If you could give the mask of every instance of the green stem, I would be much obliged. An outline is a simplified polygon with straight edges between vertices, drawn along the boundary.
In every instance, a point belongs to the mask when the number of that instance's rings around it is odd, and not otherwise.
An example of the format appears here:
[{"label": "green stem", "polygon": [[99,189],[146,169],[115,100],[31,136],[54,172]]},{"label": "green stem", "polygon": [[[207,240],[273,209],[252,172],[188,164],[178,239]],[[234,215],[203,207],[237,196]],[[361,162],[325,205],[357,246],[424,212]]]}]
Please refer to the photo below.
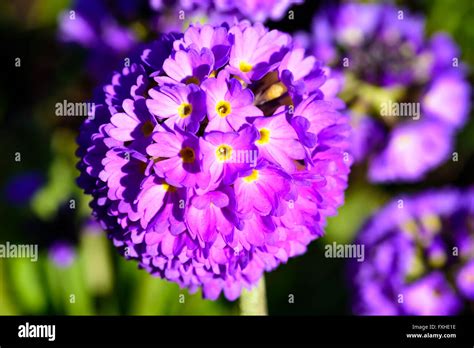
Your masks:
[{"label": "green stem", "polygon": [[257,285],[257,286],[250,291],[244,290],[243,291],[240,298],[240,305],[241,315],[268,315],[266,297],[265,280],[263,276]]}]

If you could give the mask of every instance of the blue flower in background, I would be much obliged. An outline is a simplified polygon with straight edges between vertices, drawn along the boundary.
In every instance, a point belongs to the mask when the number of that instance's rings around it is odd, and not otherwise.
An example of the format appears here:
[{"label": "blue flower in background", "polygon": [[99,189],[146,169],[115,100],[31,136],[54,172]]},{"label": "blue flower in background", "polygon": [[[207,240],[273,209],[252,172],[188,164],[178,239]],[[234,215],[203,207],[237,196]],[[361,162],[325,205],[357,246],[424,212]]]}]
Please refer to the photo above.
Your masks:
[{"label": "blue flower in background", "polygon": [[7,182],[4,188],[5,193],[5,197],[8,202],[15,205],[23,205],[27,204],[38,190],[43,185],[45,181],[43,176],[40,172],[30,171],[28,172],[23,172],[13,176]]}]

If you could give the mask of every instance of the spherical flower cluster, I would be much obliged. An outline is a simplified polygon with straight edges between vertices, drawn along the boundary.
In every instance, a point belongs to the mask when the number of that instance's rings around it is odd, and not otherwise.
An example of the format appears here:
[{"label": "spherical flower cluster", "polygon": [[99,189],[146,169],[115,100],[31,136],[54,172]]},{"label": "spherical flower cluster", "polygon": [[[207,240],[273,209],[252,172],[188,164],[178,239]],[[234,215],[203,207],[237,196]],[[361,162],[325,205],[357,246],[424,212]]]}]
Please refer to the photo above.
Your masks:
[{"label": "spherical flower cluster", "polygon": [[250,288],[263,274],[294,256],[304,253],[309,242],[322,235],[327,216],[334,215],[342,202],[351,160],[346,151],[350,129],[347,118],[336,110],[335,91],[327,79],[328,70],[310,56],[305,56],[304,49],[295,47],[292,38],[287,34],[244,21],[216,26],[191,25],[182,35],[165,35],[143,49],[138,60],[114,74],[110,82],[98,91],[94,116],[84,122],[78,139],[81,175],[78,180],[80,186],[93,197],[91,204],[95,216],[107,230],[115,245],[126,258],[135,260],[150,273],[195,291],[201,286],[205,298],[216,299],[222,291],[228,299],[237,299],[243,287]]},{"label": "spherical flower cluster", "polygon": [[412,15],[407,11],[388,4],[369,4],[348,3],[322,11],[315,19],[313,29],[314,34],[313,53],[344,74],[346,88],[342,95],[351,110],[352,122],[354,128],[352,152],[357,162],[367,158],[369,162],[368,177],[373,182],[419,181],[428,172],[452,156],[455,132],[465,123],[469,109],[469,86],[465,78],[465,68],[460,61],[460,51],[448,35],[439,32],[429,39],[424,38],[424,24],[422,18]]},{"label": "spherical flower cluster", "polygon": [[452,315],[472,310],[468,304],[474,300],[474,188],[463,190],[447,189],[427,192],[411,197],[401,197],[391,202],[367,222],[361,231],[356,242],[365,246],[365,262],[351,262],[349,269],[354,291],[354,310],[357,314],[370,315]]}]

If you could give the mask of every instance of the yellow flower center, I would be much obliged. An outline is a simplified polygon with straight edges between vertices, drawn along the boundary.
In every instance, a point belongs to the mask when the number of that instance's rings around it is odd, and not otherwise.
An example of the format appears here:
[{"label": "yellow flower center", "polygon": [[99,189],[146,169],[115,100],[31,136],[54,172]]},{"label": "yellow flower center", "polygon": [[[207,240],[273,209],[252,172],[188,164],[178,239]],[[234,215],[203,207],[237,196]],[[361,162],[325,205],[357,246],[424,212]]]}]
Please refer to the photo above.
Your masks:
[{"label": "yellow flower center", "polygon": [[239,67],[240,71],[246,73],[251,71],[253,67],[252,65],[247,62],[243,61],[241,61],[239,65]]},{"label": "yellow flower center", "polygon": [[258,170],[253,169],[251,174],[243,178],[244,181],[248,183],[250,183],[257,180],[259,175],[259,174]]},{"label": "yellow flower center", "polygon": [[270,86],[266,92],[265,93],[266,100],[271,100],[276,99],[283,95],[283,94],[287,92],[287,88],[280,82],[279,82]]},{"label": "yellow flower center", "polygon": [[141,128],[142,134],[146,137],[150,136],[152,134],[154,127],[153,123],[150,121],[146,121],[142,126]]},{"label": "yellow flower center", "polygon": [[422,216],[420,220],[424,227],[430,232],[435,232],[435,233],[440,231],[442,227],[440,218],[436,215],[432,214],[429,214]]},{"label": "yellow flower center", "polygon": [[270,140],[270,130],[265,128],[263,128],[259,130],[260,134],[260,138],[256,141],[257,143],[263,145],[263,144],[267,144]]},{"label": "yellow flower center", "polygon": [[224,162],[230,159],[232,154],[232,147],[228,145],[224,144],[220,145],[219,145],[216,150],[216,157],[220,162]]},{"label": "yellow flower center", "polygon": [[418,226],[415,221],[410,219],[401,224],[400,227],[403,231],[415,237],[418,232]]},{"label": "yellow flower center", "polygon": [[225,101],[219,101],[216,106],[216,110],[219,116],[223,118],[227,116],[231,113],[231,106],[229,102]]},{"label": "yellow flower center", "polygon": [[195,150],[190,147],[183,147],[185,148],[181,149],[179,154],[182,159],[183,162],[186,163],[193,163],[195,160]]},{"label": "yellow flower center", "polygon": [[428,261],[430,266],[434,268],[439,268],[444,266],[447,260],[447,258],[445,254],[443,253],[437,253],[433,255],[430,255],[430,257]]},{"label": "yellow flower center", "polygon": [[181,118],[185,118],[189,117],[192,112],[192,105],[188,103],[182,103],[178,108],[178,113]]}]

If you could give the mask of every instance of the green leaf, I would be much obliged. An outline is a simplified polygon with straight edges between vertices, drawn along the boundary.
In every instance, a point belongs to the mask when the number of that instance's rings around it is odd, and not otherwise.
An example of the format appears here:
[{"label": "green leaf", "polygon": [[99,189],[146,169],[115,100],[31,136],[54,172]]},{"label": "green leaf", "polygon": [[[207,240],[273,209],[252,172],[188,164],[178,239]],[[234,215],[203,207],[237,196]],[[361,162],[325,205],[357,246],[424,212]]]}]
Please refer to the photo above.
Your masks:
[{"label": "green leaf", "polygon": [[10,276],[9,278],[15,298],[25,314],[39,314],[45,312],[47,303],[45,293],[42,282],[42,277],[39,265],[40,261],[34,262],[28,259],[16,258],[12,258],[8,260],[9,272]]}]

